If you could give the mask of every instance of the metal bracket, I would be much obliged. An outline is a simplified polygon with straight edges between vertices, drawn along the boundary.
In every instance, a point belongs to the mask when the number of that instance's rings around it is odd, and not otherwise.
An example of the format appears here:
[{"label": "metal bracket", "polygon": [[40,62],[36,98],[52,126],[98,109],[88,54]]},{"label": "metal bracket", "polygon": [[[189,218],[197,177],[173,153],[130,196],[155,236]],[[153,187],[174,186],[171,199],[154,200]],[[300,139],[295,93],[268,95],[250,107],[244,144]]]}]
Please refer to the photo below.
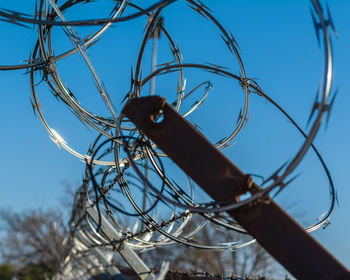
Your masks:
[{"label": "metal bracket", "polygon": [[[209,142],[205,137],[180,115],[162,98],[157,95],[132,100],[126,105],[123,111],[126,116],[181,168],[219,204],[231,203],[242,194],[249,191],[254,192],[261,188],[253,182],[247,179],[247,175],[245,174]],[[350,272],[330,254],[288,214],[269,197],[267,197],[269,203],[258,201],[228,213],[244,228],[274,257],[293,275],[298,279],[350,279]],[[154,116],[157,116],[162,113],[162,121],[156,123]],[[228,201],[229,197],[233,199]]]}]

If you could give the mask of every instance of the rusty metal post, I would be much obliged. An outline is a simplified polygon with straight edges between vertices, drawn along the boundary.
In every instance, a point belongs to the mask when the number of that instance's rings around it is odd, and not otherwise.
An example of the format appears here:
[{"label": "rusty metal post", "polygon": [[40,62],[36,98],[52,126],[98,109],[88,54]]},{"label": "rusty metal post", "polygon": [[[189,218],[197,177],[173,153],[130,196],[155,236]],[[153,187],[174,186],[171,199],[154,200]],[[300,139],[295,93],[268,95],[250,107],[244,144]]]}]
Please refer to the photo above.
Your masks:
[{"label": "rusty metal post", "polygon": [[[249,187],[254,190],[258,190],[259,186],[252,182],[249,176],[245,174],[209,142],[206,138],[159,96],[150,96],[130,101],[124,108],[124,114],[144,133],[218,203],[223,204],[237,200],[239,196],[249,191]],[[328,279],[350,279],[350,272],[330,254],[288,214],[271,199],[259,201],[234,211],[230,211],[230,215],[244,228],[274,257],[293,275],[299,279]],[[154,121],[154,117],[163,113],[163,120],[158,123]]]}]

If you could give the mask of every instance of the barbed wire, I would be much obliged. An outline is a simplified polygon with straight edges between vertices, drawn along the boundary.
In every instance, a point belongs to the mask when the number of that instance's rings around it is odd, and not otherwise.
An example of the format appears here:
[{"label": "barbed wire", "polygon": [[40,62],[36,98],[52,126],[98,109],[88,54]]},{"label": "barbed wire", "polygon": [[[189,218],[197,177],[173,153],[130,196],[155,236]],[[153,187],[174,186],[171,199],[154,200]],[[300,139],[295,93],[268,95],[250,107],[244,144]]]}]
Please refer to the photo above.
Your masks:
[{"label": "barbed wire", "polygon": [[[312,16],[318,40],[323,42],[324,56],[324,74],[310,114],[310,128],[308,132],[303,131],[294,119],[262,89],[256,80],[248,77],[239,50],[238,44],[233,34],[225,29],[213,15],[210,9],[200,1],[186,0],[187,5],[215,28],[239,67],[234,73],[225,67],[209,63],[184,62],[180,48],[166,28],[162,16],[163,10],[176,1],[159,1],[144,8],[125,0],[115,1],[109,18],[80,20],[67,20],[64,15],[70,9],[80,4],[90,5],[90,0],[67,0],[59,6],[56,0],[39,0],[33,16],[6,9],[0,9],[0,20],[22,26],[33,25],[38,31],[37,39],[30,58],[24,64],[0,65],[0,70],[27,70],[31,86],[31,102],[34,110],[55,143],[86,163],[86,167],[83,182],[76,194],[70,224],[72,249],[63,267],[70,265],[72,270],[74,260],[79,263],[92,248],[103,248],[111,252],[126,244],[135,250],[142,251],[178,243],[200,249],[215,250],[234,250],[251,244],[255,241],[217,241],[207,244],[194,239],[202,229],[211,224],[242,233],[247,233],[224,212],[242,207],[264,197],[273,190],[277,190],[277,194],[295,179],[294,171],[311,147],[320,162],[328,179],[330,187],[330,203],[328,211],[315,223],[304,228],[310,232],[328,224],[336,202],[335,187],[329,170],[313,142],[326,113],[328,121],[336,93],[331,96],[332,76],[332,50],[330,28],[335,34],[335,29],[328,6],[325,13],[318,0],[312,0]],[[168,158],[151,140],[134,126],[123,114],[123,109],[131,100],[145,95],[145,88],[158,77],[173,73],[177,75],[176,96],[171,104],[180,113],[184,102],[203,89],[201,96],[181,116],[188,117],[205,103],[213,86],[210,80],[202,81],[187,91],[185,71],[199,70],[234,81],[243,90],[243,104],[236,124],[230,133],[214,144],[217,149],[227,149],[249,120],[248,113],[250,96],[254,94],[266,100],[282,113],[305,139],[295,156],[262,182],[263,189],[241,201],[219,202],[197,202],[198,192],[190,178],[186,178],[187,184],[179,183],[169,177],[164,161]],[[131,73],[129,90],[125,95],[121,108],[117,110],[114,103],[86,52],[113,26],[122,22],[126,22],[139,17],[147,18],[134,69]],[[53,95],[65,105],[83,125],[98,132],[98,137],[92,143],[87,154],[75,151],[46,120],[37,89],[43,83],[49,88]],[[84,107],[75,94],[65,83],[59,71],[57,63],[70,58],[74,53],[79,53],[88,67],[99,94],[109,112],[109,116],[98,115]],[[143,77],[142,67],[146,52],[146,47],[154,36],[156,30],[167,41],[171,55],[167,62],[160,65],[152,65],[152,72]],[[52,42],[52,30],[61,27],[72,44],[72,48],[57,55]],[[101,228],[101,222],[105,217],[118,233],[120,238],[111,240]],[[82,39],[78,32],[76,26],[97,26],[98,30]],[[193,229],[188,230],[192,216],[200,216],[203,221]],[[96,207],[98,215],[97,222],[88,213],[87,207]],[[77,232],[83,237],[77,239]],[[167,211],[167,217],[161,216]],[[88,267],[86,273],[91,273]]]}]

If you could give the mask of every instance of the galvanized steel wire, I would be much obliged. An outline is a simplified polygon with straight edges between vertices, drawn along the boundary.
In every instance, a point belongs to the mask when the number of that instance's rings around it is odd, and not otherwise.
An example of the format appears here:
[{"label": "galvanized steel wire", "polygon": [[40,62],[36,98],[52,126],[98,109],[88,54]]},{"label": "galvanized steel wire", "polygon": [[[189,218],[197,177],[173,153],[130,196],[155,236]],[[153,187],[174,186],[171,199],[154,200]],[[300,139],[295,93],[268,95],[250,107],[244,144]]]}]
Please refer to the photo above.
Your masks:
[{"label": "galvanized steel wire", "polygon": [[[68,0],[59,4],[52,0],[40,0],[36,5],[34,17],[15,11],[0,8],[0,20],[19,25],[34,26],[37,30],[37,40],[30,57],[24,64],[0,65],[0,70],[7,71],[26,69],[30,80],[32,106],[52,139],[61,147],[86,163],[83,182],[76,194],[70,223],[72,250],[66,261],[66,265],[75,261],[79,263],[91,248],[101,247],[113,251],[123,244],[127,244],[137,251],[144,251],[157,247],[179,243],[196,248],[212,250],[233,250],[252,244],[254,240],[246,242],[231,240],[206,244],[195,239],[199,232],[210,223],[232,230],[244,233],[246,232],[223,212],[230,210],[237,209],[262,197],[273,190],[283,190],[294,178],[294,172],[310,148],[314,152],[321,163],[330,185],[330,203],[328,211],[316,223],[306,227],[306,231],[313,231],[327,224],[334,209],[336,199],[334,183],[325,163],[313,142],[326,115],[328,119],[335,95],[331,96],[332,78],[332,54],[331,31],[336,32],[328,7],[323,9],[318,0],[312,0],[312,15],[318,39],[322,42],[324,65],[323,77],[312,110],[310,131],[304,132],[295,120],[261,88],[256,80],[248,77],[235,36],[225,29],[213,15],[210,9],[200,1],[186,0],[188,6],[214,26],[238,66],[235,72],[217,65],[201,63],[184,62],[181,51],[181,41],[179,46],[163,24],[162,11],[175,1],[158,1],[146,7],[141,7],[126,0],[116,1],[108,19],[67,20],[64,15],[66,11],[81,4],[91,5],[89,0]],[[223,206],[211,202],[203,203],[196,200],[197,190],[189,177],[185,185],[176,182],[171,177],[167,177],[167,169],[163,163],[166,156],[121,113],[123,106],[133,99],[144,95],[149,83],[162,75],[177,73],[177,90],[172,105],[179,112],[187,98],[195,93],[200,94],[198,100],[182,114],[186,118],[205,103],[213,85],[210,80],[202,82],[189,91],[186,87],[187,80],[185,71],[200,70],[230,79],[241,87],[243,92],[243,104],[237,123],[229,134],[213,145],[222,150],[229,147],[248,121],[249,97],[255,94],[269,102],[282,113],[305,139],[298,151],[291,160],[279,168],[268,178],[263,180],[263,190],[242,201]],[[129,91],[125,95],[123,103],[118,110],[89,58],[87,51],[113,26],[138,18],[144,16],[147,20],[134,69],[131,74]],[[53,128],[46,119],[37,88],[44,82],[53,94],[88,128],[96,131],[100,135],[95,139],[91,139],[91,145],[87,154],[75,150]],[[84,107],[75,94],[66,84],[59,71],[58,62],[69,59],[74,53],[80,53],[88,67],[99,94],[109,112],[109,116],[98,115]],[[168,43],[171,56],[168,63],[154,67],[149,75],[143,76],[142,65],[146,55],[145,49],[157,28]],[[90,219],[85,206],[90,203],[97,208],[100,217],[105,216],[120,234],[120,239],[110,240],[100,229],[100,223]],[[62,28],[72,44],[70,49],[56,55],[51,32],[56,28]],[[79,37],[78,26],[97,26],[98,30],[84,38]],[[187,229],[193,215],[200,215],[202,219],[200,224],[193,229]],[[158,214],[167,211],[167,219]],[[77,240],[76,236],[77,232],[85,241]]]}]

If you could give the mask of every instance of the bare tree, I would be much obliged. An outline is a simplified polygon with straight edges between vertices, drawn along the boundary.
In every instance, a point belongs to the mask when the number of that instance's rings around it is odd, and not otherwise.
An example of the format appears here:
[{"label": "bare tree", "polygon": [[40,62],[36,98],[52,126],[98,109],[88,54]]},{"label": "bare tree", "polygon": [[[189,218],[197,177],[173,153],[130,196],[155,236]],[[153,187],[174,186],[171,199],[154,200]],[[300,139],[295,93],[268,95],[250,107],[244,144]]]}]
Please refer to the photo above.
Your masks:
[{"label": "bare tree", "polygon": [[0,246],[1,260],[12,265],[15,275],[20,279],[27,275],[32,279],[44,279],[51,276],[59,267],[69,248],[65,241],[68,231],[62,218],[62,214],[55,210],[51,209],[47,210],[39,209],[25,211],[21,213],[17,213],[7,210],[3,210],[0,212],[2,235]]},{"label": "bare tree", "polygon": [[[173,271],[193,271],[214,273],[218,275],[234,275],[242,277],[249,276],[251,277],[266,276],[270,279],[274,277],[280,277],[285,275],[285,271],[282,271],[281,267],[257,242],[251,245],[238,250],[220,251],[202,250],[176,245],[158,248],[144,253],[144,258],[149,265],[155,267],[159,265],[164,260],[169,260]],[[194,240],[199,240],[204,243],[209,244],[218,240],[247,240],[251,238],[247,235],[228,230],[217,230],[217,226],[213,224],[209,224],[201,230]],[[199,217],[192,219],[190,228],[196,226],[200,221]]]}]

